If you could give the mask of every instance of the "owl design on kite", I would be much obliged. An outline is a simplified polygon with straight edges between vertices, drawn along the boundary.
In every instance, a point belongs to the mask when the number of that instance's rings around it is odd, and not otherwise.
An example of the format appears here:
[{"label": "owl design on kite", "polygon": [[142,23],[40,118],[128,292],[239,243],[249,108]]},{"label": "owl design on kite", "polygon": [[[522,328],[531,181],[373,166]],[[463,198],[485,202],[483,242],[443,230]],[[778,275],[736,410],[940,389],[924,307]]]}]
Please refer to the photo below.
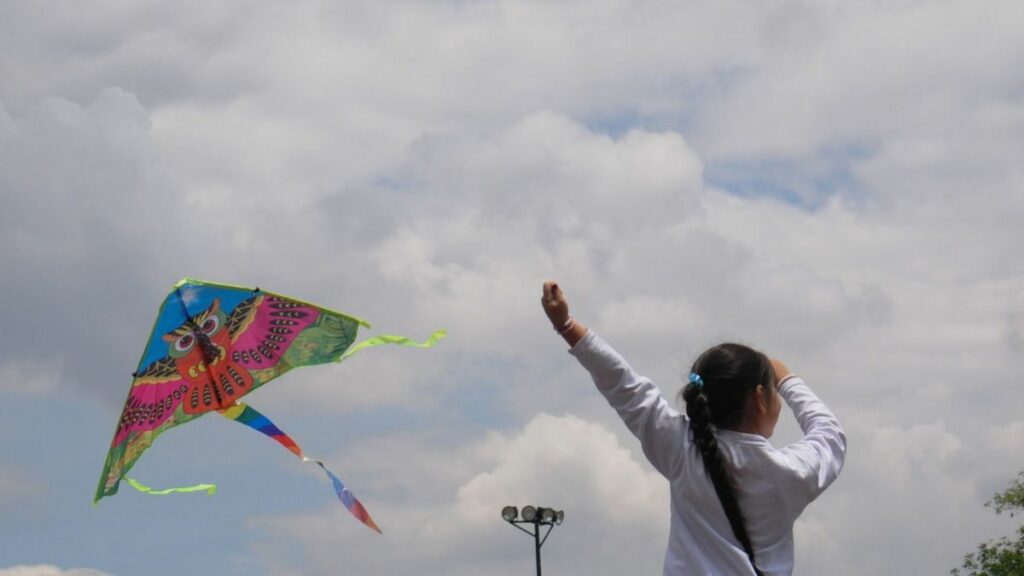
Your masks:
[{"label": "owl design on kite", "polygon": [[154,361],[135,375],[132,388],[122,414],[115,440],[119,441],[130,433],[152,430],[168,421],[180,406],[186,418],[230,407],[240,398],[273,376],[260,376],[260,371],[288,369],[288,364],[281,359],[301,332],[315,323],[321,312],[314,307],[278,296],[256,292],[229,311],[222,309],[220,299],[215,299],[202,313],[187,317],[183,323],[163,336],[167,346],[167,355]]},{"label": "owl design on kite", "polygon": [[200,315],[186,322],[163,337],[168,343],[168,356],[173,360],[178,373],[188,387],[184,394],[184,411],[188,414],[200,414],[211,410],[224,408],[233,404],[237,398],[252,389],[253,377],[241,363],[227,355],[232,343],[232,337],[226,314],[220,310],[220,301],[216,298],[210,307]]}]

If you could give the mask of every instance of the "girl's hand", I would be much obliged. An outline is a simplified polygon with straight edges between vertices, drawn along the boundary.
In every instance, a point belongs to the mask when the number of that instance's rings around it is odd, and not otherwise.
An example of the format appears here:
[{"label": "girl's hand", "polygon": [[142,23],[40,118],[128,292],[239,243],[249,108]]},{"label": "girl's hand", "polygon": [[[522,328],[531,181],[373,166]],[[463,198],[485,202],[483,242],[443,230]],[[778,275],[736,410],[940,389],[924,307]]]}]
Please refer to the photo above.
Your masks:
[{"label": "girl's hand", "polygon": [[570,316],[567,300],[557,283],[553,281],[546,281],[543,286],[542,306],[549,319],[557,330],[564,327],[568,321]]},{"label": "girl's hand", "polygon": [[586,326],[570,318],[567,300],[555,281],[544,282],[542,300],[542,305],[556,332],[560,334],[570,347],[574,347],[587,333]]},{"label": "girl's hand", "polygon": [[780,360],[774,358],[770,360],[774,370],[776,378],[775,384],[777,386],[788,376],[792,375],[792,373],[786,365]]}]

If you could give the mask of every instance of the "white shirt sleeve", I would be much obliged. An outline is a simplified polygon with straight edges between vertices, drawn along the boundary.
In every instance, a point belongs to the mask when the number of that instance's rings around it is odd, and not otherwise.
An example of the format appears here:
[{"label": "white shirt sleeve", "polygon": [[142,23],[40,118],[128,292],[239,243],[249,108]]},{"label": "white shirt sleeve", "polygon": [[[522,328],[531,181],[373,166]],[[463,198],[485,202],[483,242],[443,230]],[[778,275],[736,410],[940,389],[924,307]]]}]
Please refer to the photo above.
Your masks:
[{"label": "white shirt sleeve", "polygon": [[587,334],[569,351],[590,374],[597,388],[616,411],[629,429],[640,441],[645,455],[652,465],[663,475],[670,479],[676,474],[681,463],[684,450],[689,442],[688,419],[672,407],[665,399],[656,385],[647,378],[637,374],[622,357],[592,330],[588,330]]},{"label": "white shirt sleeve", "polygon": [[795,473],[792,477],[794,492],[803,496],[793,502],[796,514],[812,501],[837,478],[843,466],[847,445],[846,436],[834,414],[811,390],[801,378],[791,377],[780,387],[780,393],[792,410],[804,434],[801,440],[785,447],[780,451],[786,460],[787,467]]}]

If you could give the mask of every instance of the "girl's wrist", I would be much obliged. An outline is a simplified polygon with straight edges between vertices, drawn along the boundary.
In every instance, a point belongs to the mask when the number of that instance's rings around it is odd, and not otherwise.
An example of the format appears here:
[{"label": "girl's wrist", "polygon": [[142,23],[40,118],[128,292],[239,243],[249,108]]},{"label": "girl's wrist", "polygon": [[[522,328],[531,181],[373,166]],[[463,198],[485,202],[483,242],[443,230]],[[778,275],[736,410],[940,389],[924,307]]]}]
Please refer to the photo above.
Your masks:
[{"label": "girl's wrist", "polygon": [[575,322],[573,318],[569,316],[564,323],[559,324],[555,324],[553,327],[556,332],[560,335],[564,335],[568,333],[574,326]]}]

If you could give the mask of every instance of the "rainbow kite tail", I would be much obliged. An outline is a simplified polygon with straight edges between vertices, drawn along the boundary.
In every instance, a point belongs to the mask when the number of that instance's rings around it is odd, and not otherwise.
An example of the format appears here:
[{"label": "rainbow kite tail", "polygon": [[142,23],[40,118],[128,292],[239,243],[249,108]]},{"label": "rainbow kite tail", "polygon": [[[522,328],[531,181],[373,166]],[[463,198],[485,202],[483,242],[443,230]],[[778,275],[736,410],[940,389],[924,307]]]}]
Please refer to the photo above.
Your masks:
[{"label": "rainbow kite tail", "polygon": [[326,474],[331,481],[338,498],[350,513],[368,527],[381,534],[382,532],[361,502],[348,490],[340,479],[328,469],[321,461],[305,456],[296,442],[289,436],[282,431],[260,412],[238,401],[235,405],[220,411],[222,415],[229,419],[236,421],[262,433],[280,444],[304,461],[316,463]]},{"label": "rainbow kite tail", "polygon": [[340,479],[329,470],[319,461],[315,461],[331,480],[336,493],[338,497],[345,507],[358,519],[364,524],[382,535],[382,532],[362,504],[347,488]]},{"label": "rainbow kite tail", "polygon": [[236,401],[236,404],[221,411],[221,414],[229,419],[236,421],[262,433],[276,441],[301,459],[306,459],[301,449],[293,439],[282,431],[261,413],[244,403]]}]

